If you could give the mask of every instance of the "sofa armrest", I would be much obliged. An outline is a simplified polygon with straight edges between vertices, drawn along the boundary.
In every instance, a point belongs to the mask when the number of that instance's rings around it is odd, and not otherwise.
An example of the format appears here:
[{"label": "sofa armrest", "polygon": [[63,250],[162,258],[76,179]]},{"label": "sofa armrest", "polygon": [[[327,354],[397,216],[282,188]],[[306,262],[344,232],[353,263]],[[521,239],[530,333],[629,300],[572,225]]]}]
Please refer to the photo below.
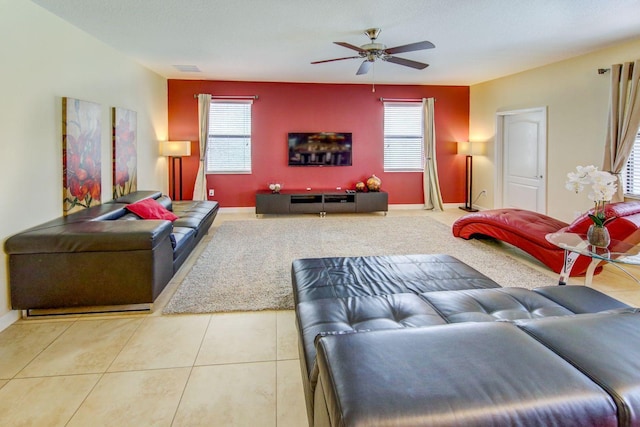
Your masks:
[{"label": "sofa armrest", "polygon": [[42,253],[63,253],[86,252],[115,251],[151,250],[170,237],[172,226],[171,221],[161,220],[142,220],[138,221],[91,221],[33,229],[14,235],[5,241],[5,252],[10,255],[19,254]]},{"label": "sofa armrest", "polygon": [[173,275],[173,254],[170,239],[172,224],[167,220],[141,220],[137,221],[91,221],[31,229],[11,237],[5,243],[5,249],[9,257],[9,282],[12,308],[21,310],[108,306],[152,303],[162,291]]}]

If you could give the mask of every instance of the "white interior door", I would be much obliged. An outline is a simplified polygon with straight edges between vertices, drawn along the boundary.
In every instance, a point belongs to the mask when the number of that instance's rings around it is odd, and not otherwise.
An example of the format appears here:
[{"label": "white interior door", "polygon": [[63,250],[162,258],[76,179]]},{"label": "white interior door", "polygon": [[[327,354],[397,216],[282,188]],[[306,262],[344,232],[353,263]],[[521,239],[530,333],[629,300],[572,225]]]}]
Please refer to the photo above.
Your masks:
[{"label": "white interior door", "polygon": [[524,110],[499,113],[498,128],[501,143],[497,151],[501,151],[500,159],[501,171],[501,184],[502,206],[507,207],[524,209],[546,214],[546,153],[547,143],[546,108]]}]

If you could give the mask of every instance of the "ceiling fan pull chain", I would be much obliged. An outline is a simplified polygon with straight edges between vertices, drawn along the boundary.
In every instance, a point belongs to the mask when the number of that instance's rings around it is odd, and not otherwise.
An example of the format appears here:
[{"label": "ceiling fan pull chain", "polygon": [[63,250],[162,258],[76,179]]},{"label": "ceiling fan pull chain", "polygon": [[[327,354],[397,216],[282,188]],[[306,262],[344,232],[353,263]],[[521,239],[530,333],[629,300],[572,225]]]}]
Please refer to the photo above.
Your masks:
[{"label": "ceiling fan pull chain", "polygon": [[375,93],[375,62],[373,62],[372,67],[372,93]]}]

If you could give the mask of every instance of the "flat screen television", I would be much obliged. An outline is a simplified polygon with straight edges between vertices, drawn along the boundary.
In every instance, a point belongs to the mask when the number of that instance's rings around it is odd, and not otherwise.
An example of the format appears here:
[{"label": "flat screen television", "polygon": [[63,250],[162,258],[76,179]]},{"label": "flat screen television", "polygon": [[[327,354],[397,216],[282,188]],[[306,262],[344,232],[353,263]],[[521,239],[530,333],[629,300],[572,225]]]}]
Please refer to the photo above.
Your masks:
[{"label": "flat screen television", "polygon": [[317,132],[315,133],[288,133],[288,162],[289,166],[352,166],[352,133]]}]

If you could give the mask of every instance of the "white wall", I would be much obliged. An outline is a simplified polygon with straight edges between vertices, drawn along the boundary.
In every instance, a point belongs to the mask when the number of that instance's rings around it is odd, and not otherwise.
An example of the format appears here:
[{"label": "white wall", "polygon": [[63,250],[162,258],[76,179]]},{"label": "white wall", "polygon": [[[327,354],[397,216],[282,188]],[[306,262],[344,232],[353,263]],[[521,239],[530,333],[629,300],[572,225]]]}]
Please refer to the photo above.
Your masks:
[{"label": "white wall", "polygon": [[[138,189],[167,190],[166,160],[158,155],[158,141],[167,137],[167,80],[29,1],[0,0],[0,56],[2,63],[0,70],[0,186],[0,240],[4,243],[7,237],[17,232],[62,215],[62,124],[62,97],[70,97],[100,103],[102,108],[102,202],[111,199],[111,107],[122,107],[137,112],[138,129]],[[0,329],[15,318],[17,313],[10,310],[7,268],[8,258],[5,254],[4,262],[0,263]]]},{"label": "white wall", "polygon": [[470,90],[470,139],[488,141],[487,157],[474,157],[474,189],[488,189],[488,197],[479,199],[478,205],[489,208],[494,207],[494,161],[493,163],[496,120],[496,112],[537,107],[548,106],[547,197],[548,215],[569,222],[574,219],[574,213],[592,207],[585,193],[574,194],[564,188],[566,174],[578,165],[593,164],[602,168],[609,101],[610,74],[597,74],[597,68],[609,68],[611,64],[632,61],[640,58],[640,39],[586,55],[472,86]]}]

